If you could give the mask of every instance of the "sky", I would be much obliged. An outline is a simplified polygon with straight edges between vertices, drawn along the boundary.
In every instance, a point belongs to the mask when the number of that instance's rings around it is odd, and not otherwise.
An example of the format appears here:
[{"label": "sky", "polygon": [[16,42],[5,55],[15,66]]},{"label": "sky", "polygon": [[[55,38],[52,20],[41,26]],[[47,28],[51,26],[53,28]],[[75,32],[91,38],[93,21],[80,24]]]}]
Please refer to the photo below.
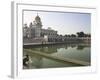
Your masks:
[{"label": "sky", "polygon": [[28,25],[29,27],[30,22],[33,22],[34,21],[36,16],[37,16],[37,12],[38,14],[41,19],[42,25],[43,25],[42,28],[47,29],[48,27],[52,27],[50,28],[53,29],[59,32],[57,33],[62,35],[69,34],[76,34],[78,32],[83,31],[85,33],[91,33],[91,14],[89,13],[83,13],[69,12],[52,12],[48,11],[50,12],[44,11],[24,11],[23,18],[23,23]]}]

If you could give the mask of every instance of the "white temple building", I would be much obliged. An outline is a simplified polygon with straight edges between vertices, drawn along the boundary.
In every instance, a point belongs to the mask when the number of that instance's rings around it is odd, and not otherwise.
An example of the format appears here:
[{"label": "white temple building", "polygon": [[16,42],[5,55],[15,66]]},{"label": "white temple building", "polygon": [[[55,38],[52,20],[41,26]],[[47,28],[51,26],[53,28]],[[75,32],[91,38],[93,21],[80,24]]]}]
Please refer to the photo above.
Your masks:
[{"label": "white temple building", "polygon": [[43,29],[42,26],[43,26],[41,20],[41,19],[38,15],[37,13],[37,16],[36,16],[34,21],[29,24],[29,26],[26,25],[28,24],[24,24],[23,31],[23,38],[35,39],[39,39],[42,40],[46,38],[48,40],[46,41],[51,40],[55,40],[58,34],[57,35],[57,31],[54,30],[49,27],[47,28],[49,29]]}]

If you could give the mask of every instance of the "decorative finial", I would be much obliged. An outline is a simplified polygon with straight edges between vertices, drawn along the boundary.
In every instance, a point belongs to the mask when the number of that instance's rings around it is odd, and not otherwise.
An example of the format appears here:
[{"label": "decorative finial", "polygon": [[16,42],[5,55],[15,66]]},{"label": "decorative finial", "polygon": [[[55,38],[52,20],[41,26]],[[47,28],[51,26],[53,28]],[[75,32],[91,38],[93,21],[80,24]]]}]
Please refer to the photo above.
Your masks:
[{"label": "decorative finial", "polygon": [[38,13],[37,11],[37,15],[38,17]]}]

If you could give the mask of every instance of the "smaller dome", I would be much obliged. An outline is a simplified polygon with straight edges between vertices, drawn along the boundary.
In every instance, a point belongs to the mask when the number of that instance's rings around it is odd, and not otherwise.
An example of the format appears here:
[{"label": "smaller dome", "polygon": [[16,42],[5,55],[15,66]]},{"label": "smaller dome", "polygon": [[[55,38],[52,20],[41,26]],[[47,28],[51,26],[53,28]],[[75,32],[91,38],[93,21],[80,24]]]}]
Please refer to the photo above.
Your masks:
[{"label": "smaller dome", "polygon": [[32,21],[29,25],[29,27],[32,27],[33,23],[32,25]]},{"label": "smaller dome", "polygon": [[52,28],[50,27],[48,27],[48,30],[52,30]]},{"label": "smaller dome", "polygon": [[28,27],[26,23],[25,22],[24,26],[26,29]]}]

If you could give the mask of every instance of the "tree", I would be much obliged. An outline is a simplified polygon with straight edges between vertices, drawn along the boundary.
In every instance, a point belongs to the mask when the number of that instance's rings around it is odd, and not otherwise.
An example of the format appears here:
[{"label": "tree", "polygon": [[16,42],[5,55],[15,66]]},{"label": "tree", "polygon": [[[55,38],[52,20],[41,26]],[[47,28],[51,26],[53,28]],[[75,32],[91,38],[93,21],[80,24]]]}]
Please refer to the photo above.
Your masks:
[{"label": "tree", "polygon": [[75,34],[71,34],[71,37],[76,37],[76,35]]},{"label": "tree", "polygon": [[80,37],[84,37],[85,36],[84,32],[77,32],[77,36]]},{"label": "tree", "polygon": [[71,35],[66,35],[69,37],[71,37]]},{"label": "tree", "polygon": [[68,35],[66,34],[63,36],[68,37]]}]

